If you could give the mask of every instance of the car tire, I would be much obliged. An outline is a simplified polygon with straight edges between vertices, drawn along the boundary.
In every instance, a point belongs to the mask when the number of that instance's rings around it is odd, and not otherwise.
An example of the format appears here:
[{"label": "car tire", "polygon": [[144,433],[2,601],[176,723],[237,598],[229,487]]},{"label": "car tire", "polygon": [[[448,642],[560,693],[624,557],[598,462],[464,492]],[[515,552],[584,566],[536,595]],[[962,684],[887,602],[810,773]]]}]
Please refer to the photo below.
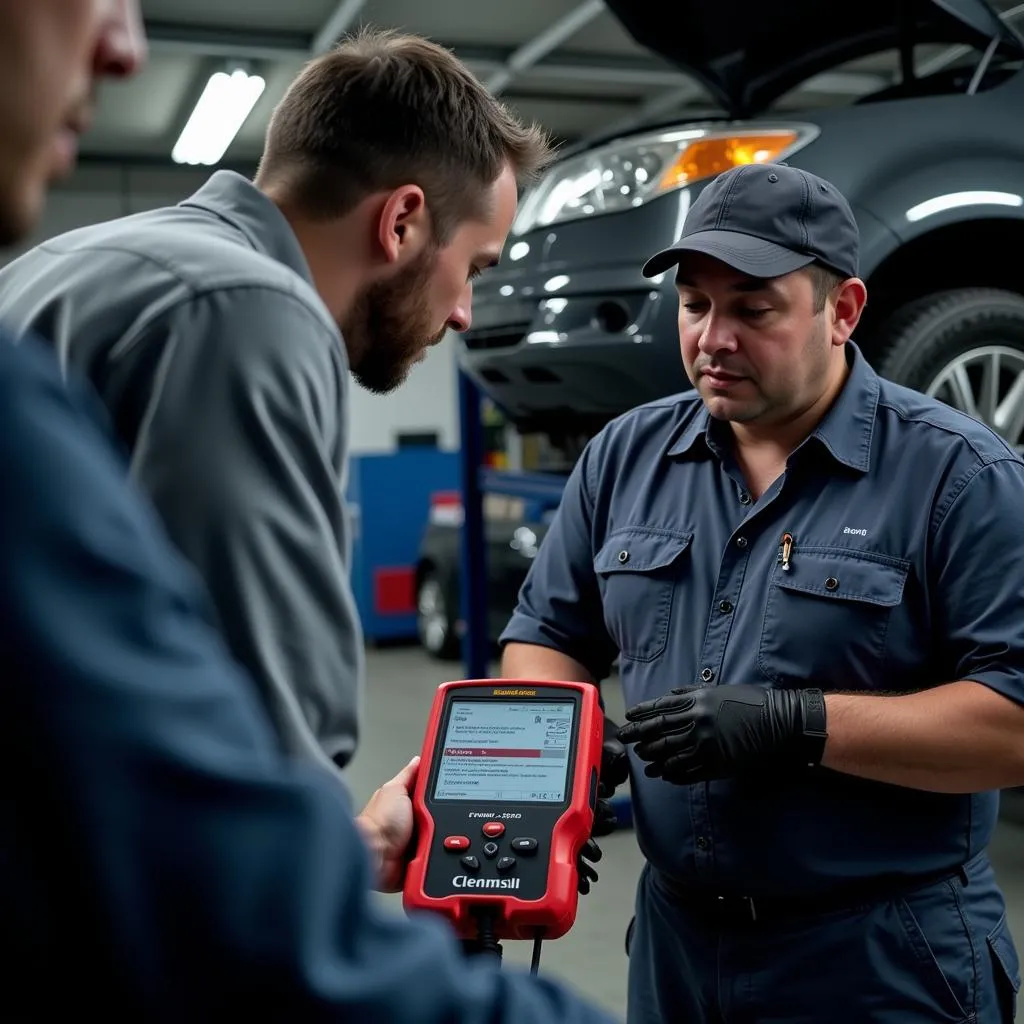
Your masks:
[{"label": "car tire", "polygon": [[937,293],[915,301],[898,310],[881,326],[875,364],[882,377],[938,398],[980,420],[998,432],[1013,447],[1024,451],[1024,296],[998,289],[966,288]]},{"label": "car tire", "polygon": [[440,660],[455,660],[461,655],[461,645],[458,635],[451,590],[436,569],[430,568],[423,573],[418,583],[416,593],[416,625],[419,642],[431,657]]}]

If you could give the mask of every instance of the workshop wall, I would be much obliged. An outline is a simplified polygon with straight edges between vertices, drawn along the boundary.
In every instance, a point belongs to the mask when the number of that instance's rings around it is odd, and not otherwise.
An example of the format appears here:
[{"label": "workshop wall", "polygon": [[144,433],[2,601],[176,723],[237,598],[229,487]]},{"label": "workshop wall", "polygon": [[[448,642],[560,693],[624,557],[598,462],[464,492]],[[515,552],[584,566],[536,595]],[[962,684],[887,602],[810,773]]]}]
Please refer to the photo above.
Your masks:
[{"label": "workshop wall", "polygon": [[[89,224],[175,203],[199,188],[209,175],[209,171],[116,164],[85,165],[51,193],[38,229],[21,248],[7,250],[0,258],[0,266],[47,238]],[[375,396],[356,386],[352,386],[351,447],[353,454],[393,452],[399,433],[437,433],[440,448],[455,451],[459,445],[456,376],[453,344],[448,340],[430,351],[425,362],[414,368],[407,383],[392,395]],[[251,174],[252,168],[238,169]]]},{"label": "workshop wall", "polygon": [[355,385],[351,393],[352,414],[350,418],[351,448],[354,454],[387,452],[395,449],[397,434],[404,433],[434,432],[438,437],[438,446],[444,450],[453,451],[459,448],[458,402],[455,355],[455,348],[450,337],[429,351],[424,362],[414,366],[405,385],[389,395],[374,395]]},{"label": "workshop wall", "polygon": [[69,180],[61,183],[51,191],[37,229],[21,247],[6,250],[0,258],[0,262],[5,263],[43,240],[78,227],[178,202],[199,187],[208,178],[208,173],[191,169],[162,168],[106,163],[82,165]]}]

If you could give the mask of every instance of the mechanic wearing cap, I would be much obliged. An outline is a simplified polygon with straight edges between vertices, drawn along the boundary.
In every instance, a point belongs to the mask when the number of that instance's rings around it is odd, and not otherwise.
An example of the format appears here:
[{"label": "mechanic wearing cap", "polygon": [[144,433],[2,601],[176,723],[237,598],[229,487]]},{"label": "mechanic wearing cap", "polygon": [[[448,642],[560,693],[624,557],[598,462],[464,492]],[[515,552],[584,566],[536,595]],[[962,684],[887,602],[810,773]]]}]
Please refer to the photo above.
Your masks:
[{"label": "mechanic wearing cap", "polygon": [[945,405],[878,378],[851,339],[867,299],[858,271],[858,230],[849,204],[830,183],[787,165],[750,165],[726,172],[709,184],[691,206],[679,242],[646,263],[645,276],[677,273],[681,353],[694,390],[644,405],[616,419],[590,443],[571,474],[557,517],[529,573],[503,640],[502,674],[601,680],[619,655],[637,837],[646,857],[630,931],[629,1024],[727,1022],[1010,1022],[1021,969],[986,849],[996,821],[999,788],[1024,784],[1024,547],[1021,543],[1024,463],[993,431]]}]

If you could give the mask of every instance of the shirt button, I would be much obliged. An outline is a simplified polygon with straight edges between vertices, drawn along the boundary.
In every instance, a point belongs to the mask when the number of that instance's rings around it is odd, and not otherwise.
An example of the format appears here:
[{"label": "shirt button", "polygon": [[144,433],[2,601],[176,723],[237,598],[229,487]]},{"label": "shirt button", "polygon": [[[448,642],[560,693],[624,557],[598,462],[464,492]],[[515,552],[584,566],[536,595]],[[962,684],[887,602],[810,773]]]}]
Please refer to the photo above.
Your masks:
[{"label": "shirt button", "polygon": [[723,613],[729,613],[732,611],[733,607],[732,603],[727,600],[720,601],[719,610]]},{"label": "shirt button", "polygon": [[704,668],[701,673],[701,679],[705,682],[709,682],[714,679],[715,672],[710,668]]},{"label": "shirt button", "polygon": [[751,497],[749,493],[745,492],[741,492],[739,496],[739,500],[741,504],[745,506],[751,504]]},{"label": "shirt button", "polygon": [[626,550],[621,550],[618,555],[618,560],[621,564],[625,564],[629,559],[629,552]]},{"label": "shirt button", "polygon": [[839,582],[837,578],[833,577],[828,577],[825,582],[825,588],[830,591],[836,590],[839,586]]},{"label": "shirt button", "polygon": [[709,844],[707,838],[703,836],[698,836],[696,839],[696,844],[699,849],[703,850],[707,848]]},{"label": "shirt button", "polygon": [[746,537],[740,536],[736,541],[736,545],[741,549],[746,549],[748,545],[748,541]]}]

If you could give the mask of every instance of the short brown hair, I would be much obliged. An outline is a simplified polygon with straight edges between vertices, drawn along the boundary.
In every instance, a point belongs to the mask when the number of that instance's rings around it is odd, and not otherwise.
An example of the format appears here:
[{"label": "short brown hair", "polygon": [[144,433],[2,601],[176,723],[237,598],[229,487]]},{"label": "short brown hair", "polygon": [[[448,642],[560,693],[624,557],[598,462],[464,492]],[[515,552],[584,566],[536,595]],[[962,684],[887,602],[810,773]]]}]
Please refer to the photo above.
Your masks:
[{"label": "short brown hair", "polygon": [[257,179],[283,183],[290,200],[307,216],[326,219],[342,216],[369,194],[412,183],[424,189],[436,239],[443,244],[461,222],[486,216],[485,194],[508,163],[521,185],[533,180],[551,159],[551,143],[541,127],[525,124],[491,94],[450,51],[423,37],[386,30],[363,29],[305,67],[273,112]]},{"label": "short brown hair", "polygon": [[846,278],[841,274],[822,264],[815,262],[806,267],[811,281],[813,291],[814,315],[820,314],[824,310],[826,302],[830,296]]}]

